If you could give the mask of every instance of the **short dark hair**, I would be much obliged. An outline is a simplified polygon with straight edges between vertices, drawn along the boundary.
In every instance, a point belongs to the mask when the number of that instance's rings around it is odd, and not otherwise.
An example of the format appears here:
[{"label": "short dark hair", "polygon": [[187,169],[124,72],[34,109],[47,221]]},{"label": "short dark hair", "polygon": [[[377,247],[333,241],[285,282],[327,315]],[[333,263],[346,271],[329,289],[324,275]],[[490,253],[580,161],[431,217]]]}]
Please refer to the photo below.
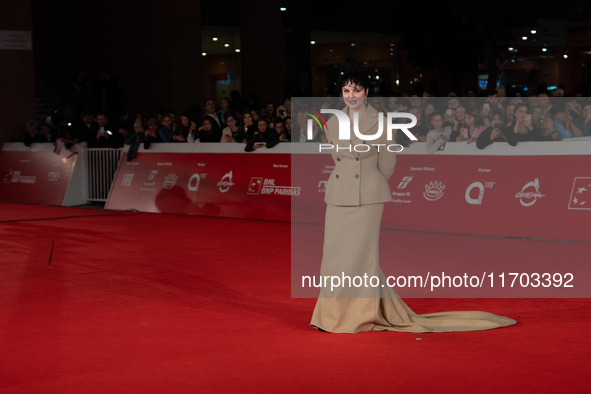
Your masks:
[{"label": "short dark hair", "polygon": [[351,83],[364,89],[369,88],[370,82],[369,78],[366,73],[359,70],[352,70],[347,72],[343,72],[338,79],[337,84],[340,89],[349,83]]},{"label": "short dark hair", "polygon": [[552,117],[561,112],[566,112],[565,105],[561,105],[559,104],[557,105],[553,105],[550,109],[550,113]]}]

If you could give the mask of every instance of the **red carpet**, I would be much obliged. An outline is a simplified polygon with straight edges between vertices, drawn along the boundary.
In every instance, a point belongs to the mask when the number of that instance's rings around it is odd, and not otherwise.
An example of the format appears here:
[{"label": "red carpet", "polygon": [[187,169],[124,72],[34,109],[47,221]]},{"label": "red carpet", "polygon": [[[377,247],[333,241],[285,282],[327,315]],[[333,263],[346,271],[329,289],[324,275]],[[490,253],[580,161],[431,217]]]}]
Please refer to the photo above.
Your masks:
[{"label": "red carpet", "polygon": [[[516,318],[518,325],[503,329],[469,333],[415,334],[378,332],[350,335],[319,333],[308,326],[315,299],[290,299],[290,225],[286,223],[166,215],[123,213],[86,209],[0,204],[0,393],[59,393],[238,392],[371,392],[588,392],[589,376],[591,308],[590,299],[408,299],[409,305],[418,313],[448,310],[484,310]],[[116,216],[71,218],[58,220],[5,222],[18,219],[112,214]],[[426,243],[445,235],[404,233],[408,239],[425,239]]]}]

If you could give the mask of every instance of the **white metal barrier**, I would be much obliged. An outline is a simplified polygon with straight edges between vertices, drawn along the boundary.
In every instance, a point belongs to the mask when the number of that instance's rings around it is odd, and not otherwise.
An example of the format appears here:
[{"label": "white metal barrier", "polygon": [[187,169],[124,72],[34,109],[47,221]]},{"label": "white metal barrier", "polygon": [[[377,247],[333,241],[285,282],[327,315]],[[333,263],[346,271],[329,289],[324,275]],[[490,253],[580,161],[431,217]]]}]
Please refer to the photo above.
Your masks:
[{"label": "white metal barrier", "polygon": [[106,202],[108,198],[110,189],[116,173],[122,153],[123,149],[100,148],[86,149],[86,159],[88,170],[88,201],[101,201]]}]

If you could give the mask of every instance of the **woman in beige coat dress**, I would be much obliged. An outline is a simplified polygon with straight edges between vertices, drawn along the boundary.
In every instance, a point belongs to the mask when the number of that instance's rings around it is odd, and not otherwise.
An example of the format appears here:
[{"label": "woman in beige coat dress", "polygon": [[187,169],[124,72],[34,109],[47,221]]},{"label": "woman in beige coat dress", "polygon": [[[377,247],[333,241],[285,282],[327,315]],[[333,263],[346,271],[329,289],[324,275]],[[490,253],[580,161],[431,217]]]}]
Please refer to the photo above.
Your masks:
[{"label": "woman in beige coat dress", "polygon": [[[343,99],[346,105],[343,111],[349,116],[351,128],[351,139],[347,141],[339,140],[339,123],[335,115],[327,122],[327,135],[330,145],[344,147],[352,146],[352,149],[330,149],[336,165],[326,187],[325,200],[327,205],[321,276],[374,277],[380,278],[380,283],[385,283],[385,277],[379,265],[379,234],[384,203],[392,200],[388,180],[394,171],[396,156],[385,147],[395,142],[388,140],[383,118],[384,132],[376,141],[370,137],[378,130],[380,114],[370,105],[366,104],[369,82],[361,72],[353,71],[343,75],[340,81]],[[338,333],[355,333],[367,331],[436,332],[483,330],[512,325],[516,323],[514,319],[478,311],[446,312],[417,315],[411,310],[390,287],[366,285],[367,281],[361,286],[345,286],[338,288],[323,287],[313,313],[311,325],[323,331]],[[358,138],[353,131],[355,112],[358,117],[358,130],[368,138]]]}]

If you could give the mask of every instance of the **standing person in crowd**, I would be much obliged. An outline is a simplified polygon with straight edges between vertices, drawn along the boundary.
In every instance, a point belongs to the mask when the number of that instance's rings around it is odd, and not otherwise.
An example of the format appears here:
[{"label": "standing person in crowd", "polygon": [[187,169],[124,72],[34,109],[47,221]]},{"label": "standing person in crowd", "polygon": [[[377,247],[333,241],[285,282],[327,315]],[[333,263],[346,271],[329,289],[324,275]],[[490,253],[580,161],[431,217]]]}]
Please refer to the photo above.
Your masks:
[{"label": "standing person in crowd", "polygon": [[222,131],[214,126],[214,121],[211,117],[207,117],[203,120],[202,125],[199,129],[199,140],[203,143],[220,142],[222,135]]},{"label": "standing person in crowd", "polygon": [[95,138],[96,134],[98,130],[98,124],[94,120],[94,114],[88,109],[86,109],[81,112],[80,119],[75,123],[72,137],[78,142],[88,142],[91,138]]},{"label": "standing person in crowd", "polygon": [[580,137],[581,133],[580,129],[572,122],[573,118],[567,111],[564,104],[556,104],[551,107],[550,112],[553,120],[553,124],[554,130],[558,131],[562,136],[564,138]]},{"label": "standing person in crowd", "polygon": [[547,115],[534,125],[534,131],[532,132],[529,141],[560,141],[564,138],[559,132],[554,129],[554,125],[550,115]]},{"label": "standing person in crowd", "polygon": [[284,120],[285,128],[286,141],[291,142],[292,140],[292,119],[290,116],[286,116]]},{"label": "standing person in crowd", "polygon": [[529,141],[531,136],[533,135],[534,127],[532,120],[533,119],[532,115],[528,113],[528,108],[526,104],[520,103],[522,104],[516,104],[513,113],[513,117],[514,119],[512,123],[509,127],[505,128],[505,135],[513,134],[518,142]]},{"label": "standing person in crowd", "polygon": [[190,122],[189,132],[187,136],[187,140],[189,143],[193,143],[199,141],[199,134],[198,123],[201,123],[196,119],[191,117]]},{"label": "standing person in crowd", "polygon": [[211,98],[207,98],[204,102],[205,117],[212,119],[212,127],[214,128],[216,135],[218,128],[221,133],[223,123],[222,119],[218,115],[216,111],[215,101]]},{"label": "standing person in crowd", "polygon": [[158,134],[162,142],[173,142],[173,135],[174,133],[172,129],[172,121],[171,117],[167,114],[162,117],[161,125]]},{"label": "standing person in crowd", "polygon": [[261,111],[260,118],[260,119],[264,119],[266,121],[269,128],[274,128],[273,121],[275,117],[275,108],[274,104],[270,101],[267,101],[265,105]]},{"label": "standing person in crowd", "polygon": [[485,129],[477,138],[476,145],[478,149],[483,149],[485,148],[494,142],[506,142],[513,146],[517,145],[518,141],[515,133],[510,132],[506,132],[507,129],[503,127],[504,123],[503,114],[503,110],[492,110],[490,118],[490,126]]},{"label": "standing person in crowd", "polygon": [[247,134],[248,136],[249,131],[253,132],[256,127],[254,124],[254,120],[252,114],[247,111],[243,113],[242,120],[242,133],[241,133],[244,137],[242,142],[247,143],[246,138]]},{"label": "standing person in crowd", "polygon": [[268,126],[266,120],[262,119],[258,119],[257,126],[255,129],[254,127],[249,130],[245,136],[246,145],[245,150],[246,152],[250,152],[263,147],[266,144],[268,136]]},{"label": "standing person in crowd", "polygon": [[183,112],[180,116],[179,123],[177,127],[176,132],[181,138],[182,136],[182,141],[187,141],[187,140],[189,133],[191,127],[190,116],[188,112]]},{"label": "standing person in crowd", "polygon": [[38,142],[43,143],[55,142],[55,134],[54,130],[51,126],[50,124],[44,123],[40,125],[40,131],[37,138]]},{"label": "standing person in crowd", "polygon": [[89,146],[90,147],[105,148],[111,146],[110,137],[113,133],[108,124],[108,120],[107,116],[103,113],[99,113],[97,116],[96,121],[98,128],[95,135],[90,138],[88,142]]},{"label": "standing person in crowd", "polygon": [[432,154],[438,150],[443,150],[446,144],[449,140],[451,136],[452,131],[451,126],[447,125],[444,126],[443,120],[443,116],[438,112],[431,112],[427,117],[427,122],[430,126],[430,130],[426,136],[426,145],[428,153]]},{"label": "standing person in crowd", "polygon": [[225,123],[225,121],[229,113],[231,112],[230,107],[230,102],[228,98],[225,97],[221,99],[219,108],[217,111],[218,119],[224,121],[222,125],[223,126],[227,125],[227,123]]},{"label": "standing person in crowd", "polygon": [[461,128],[460,133],[455,142],[466,142],[469,144],[476,141],[479,136],[484,130],[486,127],[480,124],[480,114],[478,109],[473,109],[473,110],[465,114],[465,126]]},{"label": "standing person in crowd", "polygon": [[25,146],[29,147],[32,143],[37,142],[39,130],[38,129],[38,121],[34,119],[30,119],[32,120],[27,121],[26,128],[23,139]]},{"label": "standing person in crowd", "polygon": [[271,148],[281,142],[290,142],[286,134],[285,125],[283,120],[278,117],[275,121],[275,126],[274,130],[271,130],[268,137],[266,145],[267,148]]},{"label": "standing person in crowd", "polygon": [[587,101],[582,104],[581,113],[580,117],[579,117],[573,121],[576,127],[578,127],[581,133],[581,136],[591,136],[591,102]]},{"label": "standing person in crowd", "polygon": [[162,142],[159,136],[159,125],[156,118],[152,118],[148,120],[148,128],[145,132],[144,145],[144,149],[149,149],[150,145],[157,142]]},{"label": "standing person in crowd", "polygon": [[426,136],[433,127],[428,120],[430,114],[434,113],[436,111],[434,105],[427,101],[423,100],[423,103],[420,111],[420,115],[417,117],[420,121],[419,125],[415,128],[417,133],[416,135],[419,140],[423,142],[427,140]]},{"label": "standing person in crowd", "polygon": [[509,127],[514,121],[514,116],[515,104],[511,103],[509,103],[505,108],[505,123],[504,127]]},{"label": "standing person in crowd", "polygon": [[460,134],[461,129],[465,127],[465,119],[466,109],[463,105],[459,105],[451,112],[452,120],[451,124],[452,130],[451,141],[456,141]]},{"label": "standing person in crowd", "polygon": [[244,135],[242,134],[242,130],[235,114],[229,112],[226,114],[225,123],[228,125],[222,131],[222,135],[221,142],[237,142],[241,143],[244,139]]}]

